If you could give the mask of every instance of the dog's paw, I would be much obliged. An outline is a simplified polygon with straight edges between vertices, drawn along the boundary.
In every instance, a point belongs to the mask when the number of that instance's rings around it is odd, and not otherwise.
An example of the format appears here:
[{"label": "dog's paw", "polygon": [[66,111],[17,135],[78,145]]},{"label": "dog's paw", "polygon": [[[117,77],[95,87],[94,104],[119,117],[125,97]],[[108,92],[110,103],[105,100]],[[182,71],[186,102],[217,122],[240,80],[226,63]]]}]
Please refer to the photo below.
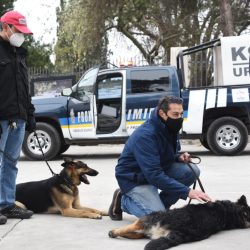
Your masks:
[{"label": "dog's paw", "polygon": [[101,211],[101,215],[104,216],[108,216],[108,212],[104,211]]},{"label": "dog's paw", "polygon": [[94,219],[102,219],[102,215],[98,214],[96,214],[91,218]]},{"label": "dog's paw", "polygon": [[111,232],[110,230],[108,234],[110,238],[117,238],[117,237],[114,233],[112,229]]}]

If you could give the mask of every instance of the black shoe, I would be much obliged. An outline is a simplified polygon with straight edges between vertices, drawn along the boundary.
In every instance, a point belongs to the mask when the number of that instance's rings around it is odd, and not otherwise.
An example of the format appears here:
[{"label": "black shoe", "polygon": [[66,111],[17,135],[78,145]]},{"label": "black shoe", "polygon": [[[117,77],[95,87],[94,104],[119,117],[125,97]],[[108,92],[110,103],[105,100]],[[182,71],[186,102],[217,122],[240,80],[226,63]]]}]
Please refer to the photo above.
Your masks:
[{"label": "black shoe", "polygon": [[29,210],[26,210],[14,204],[14,205],[9,206],[1,210],[1,214],[7,217],[8,218],[26,219],[29,219],[33,214],[33,212]]},{"label": "black shoe", "polygon": [[122,216],[121,201],[122,194],[120,189],[116,189],[113,195],[113,197],[111,205],[110,205],[108,213],[110,218],[117,221],[122,220]]},{"label": "black shoe", "polygon": [[7,220],[7,217],[1,214],[0,215],[0,225],[6,224]]}]

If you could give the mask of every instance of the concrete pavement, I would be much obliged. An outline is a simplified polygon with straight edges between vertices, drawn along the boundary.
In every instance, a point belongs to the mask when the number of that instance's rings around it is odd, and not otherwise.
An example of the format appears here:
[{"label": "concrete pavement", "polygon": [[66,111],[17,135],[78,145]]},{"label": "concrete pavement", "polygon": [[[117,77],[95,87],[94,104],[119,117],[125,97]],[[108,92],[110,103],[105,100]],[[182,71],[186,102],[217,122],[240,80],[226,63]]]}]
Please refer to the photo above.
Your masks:
[{"label": "concrete pavement", "polygon": [[[148,240],[109,239],[108,232],[110,229],[126,225],[133,221],[136,217],[124,214],[124,221],[111,221],[107,216],[100,220],[70,218],[66,218],[59,215],[46,215],[38,214],[27,220],[9,219],[6,225],[0,226],[0,250],[18,249],[29,250],[51,249],[70,250],[78,249],[93,250],[106,249],[113,250],[117,249],[122,250],[138,250],[143,249]],[[207,193],[214,199],[226,199],[235,200],[245,193],[250,203],[250,191],[249,187],[250,173],[249,159],[250,147],[240,156],[232,157],[221,157],[215,156],[198,144],[190,145],[186,143],[181,149],[201,156],[202,160],[200,167],[202,173],[201,178],[202,182]],[[123,145],[106,146],[82,147],[72,146],[64,155],[70,156],[84,161],[91,167],[99,171],[99,176],[89,178],[90,185],[81,184],[79,188],[81,201],[83,205],[103,210],[107,210],[111,201],[113,192],[117,186],[114,174],[114,168]],[[194,243],[186,244],[181,245],[172,249],[186,250],[184,249],[201,250],[207,249],[234,250],[239,249],[244,250],[248,250],[250,243],[250,229],[246,230],[239,230],[225,231],[213,236],[206,240]],[[41,162],[27,161],[22,155],[19,165],[18,183],[22,182],[38,180],[49,178],[51,175],[45,163]],[[62,157],[50,162],[52,168],[57,174],[61,169]],[[181,201],[176,204],[177,207],[186,204],[186,201]]]}]

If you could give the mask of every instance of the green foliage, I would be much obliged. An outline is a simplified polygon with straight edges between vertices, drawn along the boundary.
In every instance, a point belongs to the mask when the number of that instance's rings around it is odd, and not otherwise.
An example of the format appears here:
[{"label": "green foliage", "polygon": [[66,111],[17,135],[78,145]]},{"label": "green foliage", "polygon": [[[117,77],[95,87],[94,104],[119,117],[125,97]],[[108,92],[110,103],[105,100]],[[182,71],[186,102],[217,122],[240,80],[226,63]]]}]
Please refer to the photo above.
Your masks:
[{"label": "green foliage", "polygon": [[107,41],[105,33],[104,21],[103,23],[98,20],[93,18],[93,8],[90,13],[87,11],[89,6],[91,6],[92,2],[91,0],[77,0],[65,1],[61,0],[61,8],[57,10],[57,15],[59,27],[57,32],[58,38],[55,48],[56,60],[56,66],[57,68],[65,71],[82,66],[82,65],[98,63],[106,59]]},{"label": "green foliage", "polygon": [[0,3],[0,16],[1,16],[7,11],[12,9],[13,7],[14,0],[1,0]]},{"label": "green foliage", "polygon": [[[58,41],[56,45],[56,63],[62,67],[67,67],[71,64],[78,65],[85,63],[103,60],[107,54],[107,32],[112,29],[116,29],[130,39],[133,43],[140,51],[148,62],[153,62],[158,58],[169,62],[169,48],[177,46],[193,46],[216,38],[222,35],[222,30],[220,12],[220,0],[213,0],[209,1],[205,0],[61,0],[61,7],[58,11]],[[239,35],[249,27],[250,23],[249,11],[250,5],[250,0],[230,0],[234,23],[233,23],[235,35]]]},{"label": "green foliage", "polygon": [[[106,22],[106,30],[114,28],[126,35],[138,48],[146,59],[150,62],[157,58],[167,59],[169,62],[169,48],[176,46],[193,46],[216,38],[222,34],[221,30],[220,10],[219,6],[221,1],[217,0],[205,1],[207,0],[117,0],[104,0],[108,8],[105,18]],[[249,0],[230,0],[234,21],[235,34],[240,34],[249,24]],[[103,12],[102,11],[95,14],[99,19]],[[97,3],[100,0],[92,0]]]},{"label": "green foliage", "polygon": [[42,44],[38,41],[35,41],[33,37],[32,36],[28,36],[26,39],[24,46],[28,50],[27,63],[28,67],[31,68],[36,68],[49,69],[51,70],[54,66],[51,61],[50,58],[51,53],[52,55],[52,50],[51,45],[46,44]]}]

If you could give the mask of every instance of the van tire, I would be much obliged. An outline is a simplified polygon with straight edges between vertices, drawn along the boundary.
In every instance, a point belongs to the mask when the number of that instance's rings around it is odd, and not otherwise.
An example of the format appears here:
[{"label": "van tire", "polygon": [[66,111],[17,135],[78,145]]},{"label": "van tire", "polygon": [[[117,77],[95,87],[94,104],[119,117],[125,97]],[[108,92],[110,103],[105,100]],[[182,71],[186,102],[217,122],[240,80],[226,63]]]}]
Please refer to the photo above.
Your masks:
[{"label": "van tire", "polygon": [[43,156],[40,149],[39,145],[35,136],[34,133],[30,133],[26,132],[25,134],[24,141],[22,146],[22,150],[24,154],[28,159],[33,160],[50,160],[57,156],[61,147],[61,140],[60,136],[58,132],[52,125],[42,122],[37,122],[36,127],[36,132],[37,134],[44,153],[44,158]]},{"label": "van tire", "polygon": [[58,153],[58,155],[59,155],[65,152],[69,149],[70,145],[66,144],[62,144],[60,149]]},{"label": "van tire", "polygon": [[209,127],[207,133],[207,139],[208,145],[212,152],[218,155],[236,155],[241,153],[245,148],[248,142],[248,131],[244,123],[240,120],[234,117],[222,117],[215,120]]},{"label": "van tire", "polygon": [[203,147],[204,147],[209,150],[210,150],[209,146],[207,142],[207,135],[202,136],[200,137],[200,141]]}]

